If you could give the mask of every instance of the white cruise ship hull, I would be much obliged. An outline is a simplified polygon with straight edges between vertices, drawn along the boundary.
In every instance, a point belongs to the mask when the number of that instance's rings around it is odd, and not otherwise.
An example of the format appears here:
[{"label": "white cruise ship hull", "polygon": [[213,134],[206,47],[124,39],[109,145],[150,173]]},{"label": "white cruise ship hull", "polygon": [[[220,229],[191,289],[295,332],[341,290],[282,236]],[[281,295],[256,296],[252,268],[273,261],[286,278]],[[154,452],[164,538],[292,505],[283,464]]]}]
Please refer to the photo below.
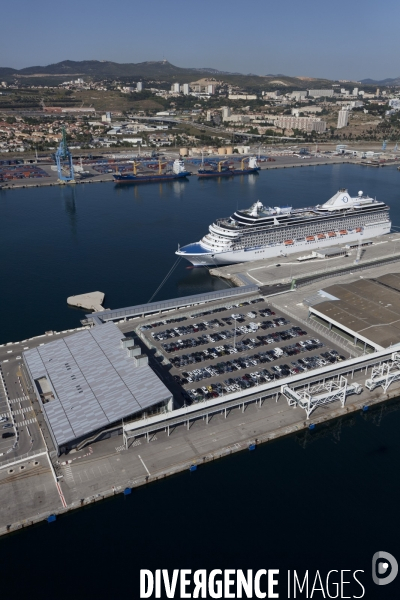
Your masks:
[{"label": "white cruise ship hull", "polygon": [[391,221],[381,223],[368,225],[364,226],[362,233],[348,231],[348,233],[343,235],[338,234],[334,237],[327,237],[324,239],[315,239],[314,241],[298,240],[289,245],[280,243],[263,247],[245,248],[247,249],[219,252],[212,252],[201,246],[201,243],[193,244],[199,251],[191,253],[182,249],[176,253],[189,261],[193,266],[216,266],[247,262],[268,258],[278,258],[289,254],[303,252],[307,254],[314,250],[336,245],[343,246],[350,242],[358,242],[359,239],[364,240],[368,240],[378,236],[390,233],[391,227]]}]

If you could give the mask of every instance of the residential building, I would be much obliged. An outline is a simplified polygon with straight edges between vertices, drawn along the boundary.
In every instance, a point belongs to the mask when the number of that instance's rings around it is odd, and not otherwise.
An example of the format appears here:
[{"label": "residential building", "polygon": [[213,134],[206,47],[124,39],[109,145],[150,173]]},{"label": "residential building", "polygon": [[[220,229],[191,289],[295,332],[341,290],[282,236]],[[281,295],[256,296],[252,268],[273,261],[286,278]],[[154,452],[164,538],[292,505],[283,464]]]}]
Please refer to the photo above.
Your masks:
[{"label": "residential building", "polygon": [[223,107],[222,110],[222,120],[224,121],[228,119],[229,116],[230,118],[231,112],[231,111],[229,107]]},{"label": "residential building", "polygon": [[337,129],[342,128],[348,125],[349,111],[345,109],[343,109],[338,112],[338,120]]},{"label": "residential building", "polygon": [[309,91],[293,91],[290,95],[291,98],[296,100],[297,101],[302,99],[307,98],[308,92]]},{"label": "residential building", "polygon": [[189,89],[189,85],[188,83],[184,83],[182,87],[182,91],[184,95],[189,95],[190,91]]},{"label": "residential building", "polygon": [[308,90],[308,95],[312,97],[330,97],[334,95],[334,90],[332,89],[317,89],[313,90]]},{"label": "residential building", "polygon": [[234,114],[224,118],[224,121],[228,122],[239,123],[247,123],[251,122],[251,117],[246,115]]},{"label": "residential building", "polygon": [[278,90],[271,92],[263,92],[263,96],[264,98],[273,99],[277,99],[281,94],[282,93]]},{"label": "residential building", "polygon": [[305,131],[310,132],[314,131],[318,133],[322,133],[326,131],[326,122],[318,118],[312,117],[284,116],[280,116],[274,121],[274,125],[283,129],[297,129]]},{"label": "residential building", "polygon": [[143,89],[143,83],[141,82],[137,82],[137,84],[136,88],[137,92],[141,92]]},{"label": "residential building", "polygon": [[229,94],[228,97],[231,100],[255,100],[257,99],[257,95],[239,94]]}]

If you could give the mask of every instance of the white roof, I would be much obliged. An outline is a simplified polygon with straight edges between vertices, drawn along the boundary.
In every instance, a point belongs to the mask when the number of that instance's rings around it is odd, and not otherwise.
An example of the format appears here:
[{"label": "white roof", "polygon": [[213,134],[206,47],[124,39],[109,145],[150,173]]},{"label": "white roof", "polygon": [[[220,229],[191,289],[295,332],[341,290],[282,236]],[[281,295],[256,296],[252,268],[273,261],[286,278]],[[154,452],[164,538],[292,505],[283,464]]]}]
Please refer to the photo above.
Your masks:
[{"label": "white roof", "polygon": [[320,207],[321,209],[325,209],[330,211],[335,210],[345,209],[349,207],[373,202],[371,198],[363,195],[363,192],[359,192],[358,197],[353,197],[349,194],[347,189],[339,191]]}]

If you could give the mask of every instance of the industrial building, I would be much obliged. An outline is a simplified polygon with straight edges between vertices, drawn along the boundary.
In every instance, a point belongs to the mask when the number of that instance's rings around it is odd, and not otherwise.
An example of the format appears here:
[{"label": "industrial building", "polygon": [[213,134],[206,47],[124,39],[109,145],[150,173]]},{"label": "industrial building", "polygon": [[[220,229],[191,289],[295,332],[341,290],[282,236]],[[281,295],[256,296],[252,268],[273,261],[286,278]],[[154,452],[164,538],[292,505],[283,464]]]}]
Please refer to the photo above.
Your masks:
[{"label": "industrial building", "polygon": [[132,338],[124,337],[116,325],[110,322],[74,334],[24,352],[23,359],[35,393],[40,405],[55,447],[59,454],[75,447],[88,438],[99,439],[118,433],[123,419],[138,419],[144,415],[172,410],[173,402],[171,393],[148,365],[148,359],[134,343]]},{"label": "industrial building", "polygon": [[361,278],[351,283],[333,285],[322,290],[316,295],[305,299],[304,303],[309,305],[309,314],[321,319],[329,328],[342,334],[359,346],[363,345],[365,350],[383,350],[397,344],[400,337],[400,273],[385,274],[375,279],[367,279]]}]

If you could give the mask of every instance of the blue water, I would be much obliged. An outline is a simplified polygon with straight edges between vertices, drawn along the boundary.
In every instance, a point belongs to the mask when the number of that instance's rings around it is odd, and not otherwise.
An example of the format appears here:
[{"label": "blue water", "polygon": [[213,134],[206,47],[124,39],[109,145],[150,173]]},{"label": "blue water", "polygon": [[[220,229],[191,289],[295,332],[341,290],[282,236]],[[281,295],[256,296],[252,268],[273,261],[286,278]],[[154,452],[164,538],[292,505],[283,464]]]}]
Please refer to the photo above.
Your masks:
[{"label": "blue water", "polygon": [[[228,216],[238,208],[248,207],[258,199],[270,206],[289,204],[295,206],[313,205],[329,199],[340,187],[347,187],[354,195],[360,189],[391,204],[393,222],[400,224],[399,195],[400,173],[394,168],[377,169],[357,167],[353,165],[329,166],[271,170],[241,178],[200,181],[194,176],[188,180],[138,186],[117,186],[111,183],[81,185],[74,187],[51,187],[0,191],[0,247],[2,283],[0,298],[0,314],[8,316],[3,321],[0,334],[0,343],[22,339],[51,330],[59,330],[78,326],[84,312],[67,307],[67,296],[98,290],[105,293],[105,307],[110,308],[128,306],[148,301],[175,262],[176,246],[198,241],[208,230],[208,226],[218,217]],[[170,278],[154,299],[161,299],[218,289],[228,284],[218,279],[210,277],[205,269],[188,269],[189,264],[183,258]]]},{"label": "blue water", "polygon": [[[365,598],[399,598],[398,582],[382,587],[372,585],[370,573],[372,554],[379,550],[391,552],[400,562],[400,480],[397,473],[400,456],[400,412],[396,402],[320,429],[276,442],[208,465],[138,490],[127,498],[119,497],[0,540],[0,589],[5,597],[54,598],[139,598],[139,569],[174,568],[272,568],[305,570],[364,569]],[[1,321],[0,342],[13,341],[45,332],[77,326],[84,313],[66,307],[68,295],[97,290],[106,292],[105,306],[113,308],[147,302],[175,261],[175,248],[200,239],[215,218],[225,216],[258,200],[268,205],[311,205],[325,201],[343,186],[353,194],[363,191],[389,203],[394,224],[400,225],[399,194],[400,173],[394,168],[372,169],[344,165],[266,171],[243,179],[175,182],[137,187],[116,188],[113,183],[72,187],[0,191]],[[223,287],[225,283],[211,278],[205,269],[188,269],[182,260],[156,298],[174,297]],[[279,589],[281,598],[286,598],[283,584]]]}]

